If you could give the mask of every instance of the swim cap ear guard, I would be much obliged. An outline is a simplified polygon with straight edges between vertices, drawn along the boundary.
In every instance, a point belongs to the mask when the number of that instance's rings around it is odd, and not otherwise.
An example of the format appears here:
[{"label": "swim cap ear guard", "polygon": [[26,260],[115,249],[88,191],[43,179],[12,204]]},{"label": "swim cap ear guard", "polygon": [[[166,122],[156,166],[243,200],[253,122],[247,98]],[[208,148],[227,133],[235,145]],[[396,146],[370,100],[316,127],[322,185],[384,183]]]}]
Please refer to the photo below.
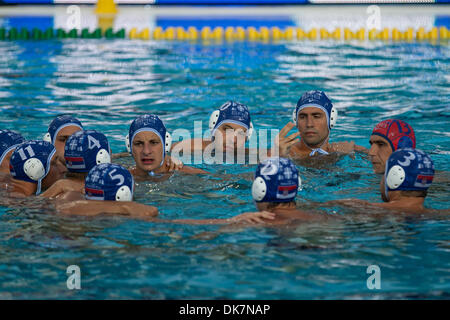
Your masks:
[{"label": "swim cap ear guard", "polygon": [[283,158],[269,158],[259,164],[255,176],[252,186],[252,197],[257,202],[289,202],[294,200],[298,191],[302,189],[302,184],[300,176],[296,167],[289,159]]},{"label": "swim cap ear guard", "polygon": [[338,116],[338,112],[337,109],[333,106],[330,113],[330,128],[333,128],[336,124]]},{"label": "swim cap ear guard", "polygon": [[388,200],[388,191],[404,190],[405,191],[420,191],[427,190],[431,185],[434,175],[434,165],[430,157],[424,152],[418,149],[407,148],[403,149],[399,149],[391,154],[386,164],[385,175],[385,195]]},{"label": "swim cap ear guard", "polygon": [[209,122],[209,127],[210,131],[212,131],[217,123],[220,114],[220,110],[216,110],[211,114]]},{"label": "swim cap ear guard", "polygon": [[129,187],[125,185],[125,186],[120,187],[117,191],[115,197],[115,201],[132,201],[133,195],[133,194]]},{"label": "swim cap ear guard", "polygon": [[260,177],[255,177],[257,178],[253,181],[252,188],[252,196],[255,201],[260,202],[265,196],[267,192],[267,186],[264,180]]},{"label": "swim cap ear guard", "polygon": [[125,141],[127,152],[131,153],[131,150],[129,138],[129,134],[127,134],[125,138]]},{"label": "swim cap ear guard", "polygon": [[405,175],[406,177],[405,171],[401,166],[397,165],[396,165],[389,169],[389,171],[386,176],[386,184],[389,189],[394,190],[400,187],[400,186],[403,182],[405,179]]},{"label": "swim cap ear guard", "polygon": [[252,135],[253,135],[254,129],[252,122],[250,122],[250,126],[247,133],[247,138],[249,141]]},{"label": "swim cap ear guard", "polygon": [[96,165],[104,163],[111,163],[111,159],[110,152],[104,149],[102,149],[97,153],[96,158]]},{"label": "swim cap ear guard", "polygon": [[170,133],[168,132],[166,132],[165,139],[165,152],[167,155],[170,151],[172,144],[172,137]]},{"label": "swim cap ear guard", "polygon": [[27,160],[26,161],[23,166],[23,170],[28,177],[32,180],[37,182],[45,176],[45,169],[43,164],[40,159],[35,158],[31,158]]},{"label": "swim cap ear guard", "polygon": [[43,141],[47,141],[46,142],[52,143],[52,141],[51,136],[49,132],[48,132],[44,135],[43,140]]},{"label": "swim cap ear guard", "polygon": [[[253,181],[252,188],[252,195],[253,199],[257,202],[261,202],[263,200],[267,193],[267,186],[265,181],[262,177],[258,177]],[[302,190],[302,183],[301,178],[302,177],[298,176],[298,185],[297,190],[300,191]]]}]

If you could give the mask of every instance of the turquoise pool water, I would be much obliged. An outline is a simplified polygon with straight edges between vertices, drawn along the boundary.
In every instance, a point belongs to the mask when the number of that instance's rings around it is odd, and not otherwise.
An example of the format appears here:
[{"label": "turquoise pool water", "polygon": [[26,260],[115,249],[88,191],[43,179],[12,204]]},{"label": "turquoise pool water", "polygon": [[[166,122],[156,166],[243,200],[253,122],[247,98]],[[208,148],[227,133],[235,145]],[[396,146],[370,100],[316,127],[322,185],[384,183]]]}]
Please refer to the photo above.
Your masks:
[{"label": "turquoise pool water", "polygon": [[[350,217],[344,221],[270,229],[257,228],[222,230],[217,226],[195,226],[150,223],[122,218],[101,218],[57,217],[38,200],[30,200],[32,208],[0,208],[0,299],[53,299],[331,299],[450,298],[450,270],[449,219],[441,217],[422,219],[352,219],[354,213],[342,208],[322,208],[313,203],[352,197],[379,202],[378,177],[373,174],[368,159],[357,155],[354,159],[345,156],[335,164],[319,168],[300,168],[304,185],[297,204],[320,214],[338,214]],[[185,128],[193,131],[195,121],[202,121],[206,131],[210,113],[229,98],[248,104],[256,128],[281,128],[289,121],[292,110],[303,91],[317,88],[325,90],[339,109],[339,119],[330,141],[352,140],[369,148],[368,138],[375,124],[386,118],[397,117],[409,122],[416,131],[417,147],[431,154],[440,177],[431,188],[425,204],[432,209],[449,209],[450,50],[448,45],[415,44],[313,42],[264,44],[247,42],[199,44],[158,42],[78,40],[0,42],[0,127],[18,130],[27,138],[42,137],[50,121],[59,113],[70,113],[77,116],[87,128],[101,130],[108,136],[114,153],[125,150],[123,139],[133,118],[146,112],[161,116],[169,130]],[[212,173],[202,177],[177,174],[161,184],[138,183],[135,200],[157,206],[163,218],[224,218],[255,209],[250,192],[254,165],[198,165]],[[76,264],[81,268],[82,290],[67,290],[66,267]],[[369,290],[366,285],[368,265],[378,265],[381,269],[381,290]],[[118,163],[132,164],[131,158],[123,158]]]}]

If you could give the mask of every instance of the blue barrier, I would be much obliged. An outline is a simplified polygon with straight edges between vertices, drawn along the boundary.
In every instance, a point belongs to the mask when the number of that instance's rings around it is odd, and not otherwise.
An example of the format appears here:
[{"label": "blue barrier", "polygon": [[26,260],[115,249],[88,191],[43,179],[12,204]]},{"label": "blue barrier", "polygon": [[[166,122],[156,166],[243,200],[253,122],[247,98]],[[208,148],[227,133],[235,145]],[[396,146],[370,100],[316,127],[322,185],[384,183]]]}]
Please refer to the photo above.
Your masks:
[{"label": "blue barrier", "polygon": [[0,27],[15,28],[26,28],[31,29],[36,27],[44,29],[50,28],[54,28],[54,20],[53,16],[15,16],[13,17],[8,17],[3,19],[3,23],[0,23]]},{"label": "blue barrier", "polygon": [[52,4],[54,3],[53,0],[0,0],[0,5],[3,1],[3,3],[8,4]]},{"label": "blue barrier", "polygon": [[192,26],[198,28],[200,28],[208,26],[212,28],[219,27],[237,26],[246,27],[252,26],[257,28],[262,26],[269,27],[276,27],[283,28],[296,25],[291,16],[265,16],[261,17],[255,16],[230,16],[216,17],[212,18],[203,16],[184,16],[180,17],[174,16],[157,16],[155,21],[157,26],[164,28],[171,27],[182,27],[186,28]]},{"label": "blue barrier", "polygon": [[[289,5],[312,4],[316,4],[320,3],[313,0],[280,0],[278,1],[274,0],[156,0],[147,2],[150,4],[163,5]],[[0,4],[51,4],[58,3],[58,0],[0,0]],[[355,0],[352,4],[367,4],[371,3],[376,4],[388,3],[397,4],[410,4],[429,3],[431,2],[424,0],[419,0],[399,3],[395,0],[387,1],[374,0],[370,1],[370,0],[361,1]],[[320,4],[330,3],[339,4],[339,1],[334,0],[321,0]],[[433,0],[432,3],[450,3],[450,0]],[[79,1],[74,0],[70,4],[80,4],[85,2],[83,0]],[[133,4],[127,1],[126,4]],[[120,0],[115,2],[120,4]],[[135,4],[143,4],[141,2]]]}]

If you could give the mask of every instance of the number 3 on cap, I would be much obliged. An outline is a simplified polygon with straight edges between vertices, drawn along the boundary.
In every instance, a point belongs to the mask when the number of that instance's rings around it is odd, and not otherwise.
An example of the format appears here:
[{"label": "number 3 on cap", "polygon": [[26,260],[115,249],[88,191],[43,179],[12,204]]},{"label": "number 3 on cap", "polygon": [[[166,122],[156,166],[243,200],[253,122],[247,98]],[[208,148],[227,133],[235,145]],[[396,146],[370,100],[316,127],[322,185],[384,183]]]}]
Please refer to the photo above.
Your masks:
[{"label": "number 3 on cap", "polygon": [[409,154],[409,156],[404,156],[405,160],[406,161],[397,161],[401,166],[405,166],[405,167],[410,165],[411,161],[415,159],[416,158],[414,154],[410,152],[408,152]]},{"label": "number 3 on cap", "polygon": [[124,181],[124,179],[123,175],[119,174],[115,175],[113,175],[117,170],[118,169],[113,169],[109,174],[110,177],[113,181],[118,179],[121,181],[115,185],[122,185]]}]

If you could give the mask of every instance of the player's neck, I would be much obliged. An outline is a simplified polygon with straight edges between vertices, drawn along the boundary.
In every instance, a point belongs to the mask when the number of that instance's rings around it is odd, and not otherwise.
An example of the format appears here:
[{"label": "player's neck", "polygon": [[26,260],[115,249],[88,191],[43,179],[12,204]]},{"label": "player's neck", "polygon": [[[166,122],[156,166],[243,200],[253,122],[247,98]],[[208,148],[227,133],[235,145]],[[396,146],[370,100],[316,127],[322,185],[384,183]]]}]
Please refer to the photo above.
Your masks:
[{"label": "player's neck", "polygon": [[326,138],[326,139],[319,143],[315,145],[310,145],[305,143],[303,139],[301,139],[299,149],[304,152],[306,153],[310,153],[311,151],[311,150],[320,148],[321,149],[325,151],[328,151],[329,149],[329,144],[328,142],[329,138]]},{"label": "player's neck", "polygon": [[271,208],[267,211],[274,212],[286,212],[296,210],[296,206],[295,202],[290,202],[286,203],[279,203],[278,205]]}]

